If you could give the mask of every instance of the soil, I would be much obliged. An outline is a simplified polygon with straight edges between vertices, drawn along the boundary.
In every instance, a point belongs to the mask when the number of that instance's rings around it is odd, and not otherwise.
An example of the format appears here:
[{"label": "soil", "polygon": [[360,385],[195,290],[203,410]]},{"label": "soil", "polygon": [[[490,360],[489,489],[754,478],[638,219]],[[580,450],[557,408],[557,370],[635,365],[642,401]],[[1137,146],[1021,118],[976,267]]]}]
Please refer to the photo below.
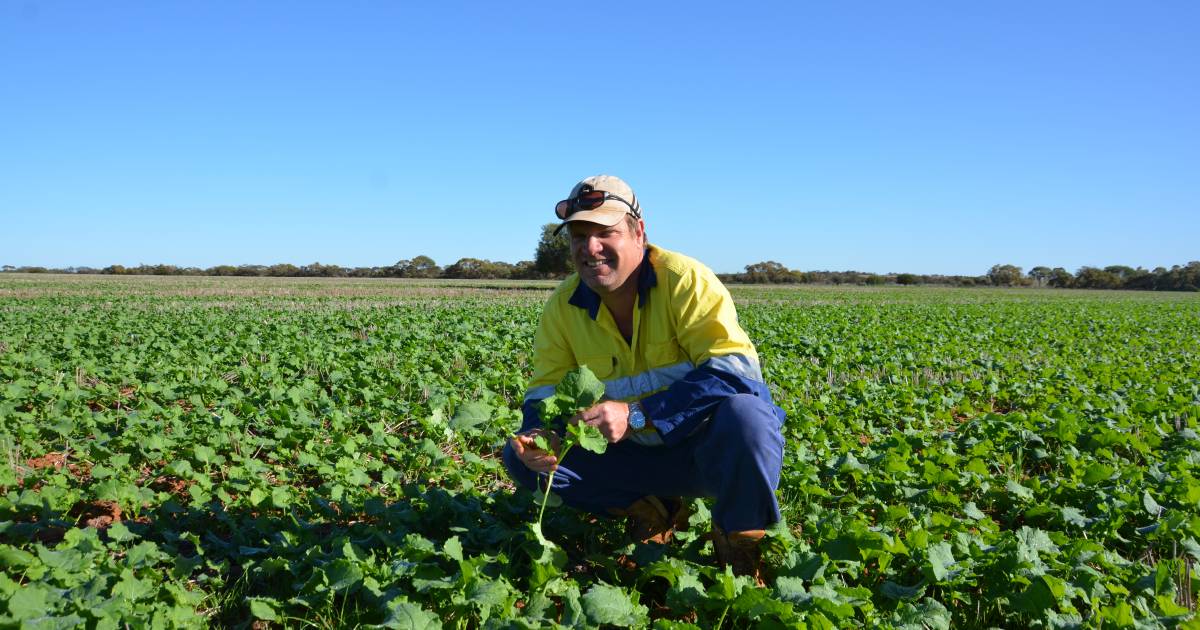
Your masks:
[{"label": "soil", "polygon": [[71,510],[70,514],[76,516],[77,524],[82,527],[93,527],[97,529],[106,529],[114,523],[122,520],[122,510],[116,502],[110,501],[97,500],[79,503]]}]

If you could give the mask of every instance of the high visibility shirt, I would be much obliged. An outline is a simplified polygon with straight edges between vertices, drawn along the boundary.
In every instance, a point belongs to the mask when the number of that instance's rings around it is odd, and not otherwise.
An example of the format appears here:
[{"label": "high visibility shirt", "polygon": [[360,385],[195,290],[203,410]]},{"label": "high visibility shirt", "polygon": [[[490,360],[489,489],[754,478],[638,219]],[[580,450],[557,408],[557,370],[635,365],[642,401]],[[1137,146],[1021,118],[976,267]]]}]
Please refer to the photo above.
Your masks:
[{"label": "high visibility shirt", "polygon": [[[631,439],[645,445],[675,445],[697,430],[726,398],[739,393],[753,394],[773,403],[761,372],[757,352],[738,322],[735,307],[729,292],[710,269],[689,257],[649,244],[637,271],[638,291],[631,341],[626,341],[600,296],[573,274],[560,283],[544,307],[534,341],[534,373],[524,398],[522,431],[540,426],[536,402],[553,394],[555,386],[568,371],[584,364],[606,385],[605,398],[626,401],[639,400],[654,429],[631,433]],[[784,412],[774,407],[782,423]]]}]

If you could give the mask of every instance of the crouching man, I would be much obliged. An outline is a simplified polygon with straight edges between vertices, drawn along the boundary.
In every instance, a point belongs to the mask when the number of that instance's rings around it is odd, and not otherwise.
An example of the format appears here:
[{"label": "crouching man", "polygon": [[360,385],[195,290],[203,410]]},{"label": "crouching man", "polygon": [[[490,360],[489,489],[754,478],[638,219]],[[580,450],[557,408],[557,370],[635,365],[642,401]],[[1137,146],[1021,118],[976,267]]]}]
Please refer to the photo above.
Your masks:
[{"label": "crouching man", "polygon": [[[534,341],[534,375],[524,398],[522,428],[504,449],[505,466],[516,482],[531,490],[542,488],[550,471],[557,469],[553,490],[566,504],[589,512],[629,517],[629,533],[641,541],[668,542],[689,497],[715,497],[713,538],[717,558],[740,574],[759,576],[759,544],[766,528],[781,518],[776,497],[783,455],[782,410],[775,406],[762,376],[756,351],[739,324],[729,292],[708,268],[688,257],[648,244],[639,201],[625,181],[603,174],[579,182],[554,211],[570,235],[570,252],[577,271],[559,285],[544,307]],[[534,435],[541,430],[536,403],[551,394],[566,372],[584,364],[606,384],[606,400],[580,413],[577,420],[596,426],[611,444],[602,456],[576,448],[562,467],[554,454],[534,447]]]}]

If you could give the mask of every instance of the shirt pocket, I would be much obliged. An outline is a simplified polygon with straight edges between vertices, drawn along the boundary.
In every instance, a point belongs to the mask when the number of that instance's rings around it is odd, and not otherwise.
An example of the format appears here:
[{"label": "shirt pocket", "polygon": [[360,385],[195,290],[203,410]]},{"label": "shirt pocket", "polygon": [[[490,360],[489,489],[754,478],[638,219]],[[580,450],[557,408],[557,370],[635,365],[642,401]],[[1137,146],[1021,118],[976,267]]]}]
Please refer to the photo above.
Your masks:
[{"label": "shirt pocket", "polygon": [[592,355],[580,358],[580,364],[586,366],[594,373],[596,377],[602,380],[610,378],[613,374],[615,370],[616,359],[611,355]]}]

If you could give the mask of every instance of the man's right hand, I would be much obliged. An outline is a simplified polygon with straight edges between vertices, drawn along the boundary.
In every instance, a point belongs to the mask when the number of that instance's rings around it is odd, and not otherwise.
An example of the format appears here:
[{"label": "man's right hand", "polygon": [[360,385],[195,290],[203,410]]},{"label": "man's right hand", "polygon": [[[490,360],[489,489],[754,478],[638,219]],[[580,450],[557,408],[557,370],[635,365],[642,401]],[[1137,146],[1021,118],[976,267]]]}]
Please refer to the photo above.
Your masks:
[{"label": "man's right hand", "polygon": [[[537,429],[514,436],[511,441],[515,454],[525,466],[536,473],[549,473],[557,469],[558,461],[556,454],[561,444],[559,437],[552,432],[544,429]],[[551,448],[549,452],[538,447],[535,442],[536,436],[543,436]]]}]

